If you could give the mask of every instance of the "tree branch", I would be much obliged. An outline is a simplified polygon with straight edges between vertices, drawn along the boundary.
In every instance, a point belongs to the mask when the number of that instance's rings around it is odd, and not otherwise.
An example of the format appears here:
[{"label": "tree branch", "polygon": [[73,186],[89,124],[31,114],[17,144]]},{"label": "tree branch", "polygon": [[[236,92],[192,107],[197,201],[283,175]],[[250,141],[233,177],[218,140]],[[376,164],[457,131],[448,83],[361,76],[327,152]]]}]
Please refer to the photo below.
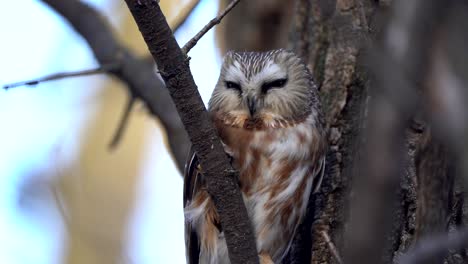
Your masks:
[{"label": "tree branch", "polygon": [[123,82],[127,84],[130,94],[144,102],[152,114],[160,120],[167,133],[170,152],[171,152],[178,168],[181,173],[183,171],[190,145],[186,132],[181,122],[174,105],[163,83],[154,72],[154,64],[137,57],[128,49],[120,44],[119,40],[115,37],[109,24],[101,14],[87,4],[77,0],[42,0],[48,5],[65,18],[70,24],[87,42],[98,62],[102,65],[115,64],[119,65],[119,70],[111,73]]},{"label": "tree branch", "polygon": [[155,60],[187,131],[202,167],[207,189],[211,195],[220,218],[227,244],[230,259],[232,264],[251,263],[258,263],[258,259],[255,241],[251,226],[243,200],[237,184],[238,173],[231,167],[229,159],[225,152],[198,92],[189,68],[187,57],[177,43],[156,0],[125,0]]},{"label": "tree branch", "polygon": [[6,90],[17,87],[22,86],[32,86],[37,85],[40,83],[56,80],[67,78],[76,77],[106,73],[110,73],[118,70],[119,65],[115,64],[106,64],[93,69],[84,70],[72,72],[57,73],[36,79],[27,81],[23,81],[15,83],[4,85],[4,89]]},{"label": "tree branch", "polygon": [[113,137],[109,145],[109,149],[114,150],[118,145],[124,133],[127,126],[131,111],[132,111],[136,99],[131,95],[129,97],[123,113],[121,119]]},{"label": "tree branch", "polygon": [[343,262],[338,252],[338,251],[332,241],[327,232],[323,231],[320,231],[321,234],[324,238],[329,248],[329,249],[333,256],[335,260],[338,264],[343,264]]},{"label": "tree branch", "polygon": [[220,23],[224,16],[230,12],[239,2],[241,0],[234,0],[230,2],[230,3],[223,12],[213,19],[206,25],[191,39],[183,46],[182,51],[186,55],[197,43],[211,28]]}]

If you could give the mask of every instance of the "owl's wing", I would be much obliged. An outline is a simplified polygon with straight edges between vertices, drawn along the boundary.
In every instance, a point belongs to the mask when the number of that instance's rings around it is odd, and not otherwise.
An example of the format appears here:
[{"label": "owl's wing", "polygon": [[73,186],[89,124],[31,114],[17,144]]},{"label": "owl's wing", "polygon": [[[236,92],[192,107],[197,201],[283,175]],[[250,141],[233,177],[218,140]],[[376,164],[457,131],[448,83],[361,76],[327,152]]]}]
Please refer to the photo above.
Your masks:
[{"label": "owl's wing", "polygon": [[[200,189],[201,185],[202,176],[199,169],[199,162],[197,157],[195,153],[192,148],[190,152],[189,159],[186,164],[184,174],[184,187],[183,194],[184,208],[186,207]],[[190,222],[185,221],[185,234],[186,250],[187,264],[198,264],[200,251],[199,240],[197,235]]]},{"label": "owl's wing", "polygon": [[[323,157],[318,159],[319,164],[314,168],[317,168],[312,171],[314,177],[313,179],[311,196],[319,191],[324,176],[325,170],[325,162],[326,158],[324,154]],[[284,258],[290,258],[288,257],[291,253],[292,246],[296,238],[297,232],[304,232],[297,230],[303,226],[299,222],[294,231],[294,233],[290,240],[289,240],[287,248],[284,253],[283,258],[283,262],[281,263],[288,263],[288,261]],[[309,221],[314,217],[310,214],[309,210],[309,206],[308,204],[308,212],[306,212],[305,219],[303,219],[303,223]],[[309,200],[309,204],[312,203],[311,202],[310,197]],[[310,226],[309,228],[306,230],[310,230]],[[303,228],[307,226],[306,224],[302,229]],[[291,254],[295,254],[297,253],[293,253]]]},{"label": "owl's wing", "polygon": [[322,159],[319,160],[320,164],[319,167],[318,165],[319,171],[315,173],[313,181],[312,192],[313,193],[317,193],[319,190],[322,183],[324,177],[326,160],[326,156],[324,155]]}]

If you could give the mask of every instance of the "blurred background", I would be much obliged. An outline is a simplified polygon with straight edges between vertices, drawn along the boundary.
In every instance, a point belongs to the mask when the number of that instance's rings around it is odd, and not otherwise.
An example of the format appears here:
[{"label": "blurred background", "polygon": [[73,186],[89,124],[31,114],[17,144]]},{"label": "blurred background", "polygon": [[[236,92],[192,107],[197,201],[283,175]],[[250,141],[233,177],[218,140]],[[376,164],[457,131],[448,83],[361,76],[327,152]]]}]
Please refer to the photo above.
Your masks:
[{"label": "blurred background", "polygon": [[[127,88],[117,80],[103,74],[86,77],[72,78],[43,83],[36,86],[0,90],[0,203],[0,262],[13,264],[52,263],[185,263],[183,231],[182,178],[165,147],[164,134],[157,121],[149,115],[142,105],[137,105],[132,112],[129,124],[120,145],[110,152],[108,145],[117,126],[127,99]],[[86,43],[61,17],[40,1],[32,0],[2,1],[0,11],[2,42],[0,52],[0,85],[32,79],[54,73],[90,69],[98,65]],[[219,53],[215,47],[215,31],[211,30],[190,53],[192,72],[205,102],[207,102],[219,73]],[[124,44],[140,55],[147,55],[147,49],[124,1],[106,0],[86,0],[90,5],[98,9],[109,20]],[[218,1],[204,0],[198,4],[189,18],[175,34],[181,46],[217,14]],[[182,8],[191,0],[161,0],[162,7],[170,22],[176,20]]]},{"label": "blurred background", "polygon": [[[314,213],[315,225],[301,230],[298,235],[310,236],[313,232],[312,263],[334,263],[329,240],[317,232],[328,234],[349,263],[378,263],[382,256],[394,262],[424,236],[465,226],[468,221],[468,207],[465,199],[468,182],[454,176],[452,165],[460,166],[464,176],[468,170],[462,163],[468,156],[468,144],[460,144],[468,134],[466,114],[467,52],[468,5],[462,1],[395,0],[369,1],[365,0],[337,1],[252,0],[241,2],[215,29],[208,32],[189,53],[191,70],[203,99],[207,103],[218,76],[222,54],[231,49],[255,51],[286,47],[294,50],[309,64],[320,93],[326,125],[330,130],[326,174]],[[66,79],[0,91],[0,263],[17,264],[185,263],[182,199],[182,178],[167,148],[167,137],[160,122],[139,102],[131,112],[128,126],[117,148],[110,151],[109,145],[121,119],[129,93],[126,85],[106,73],[91,76]],[[99,66],[86,42],[62,17],[38,0],[18,0],[0,2],[0,31],[2,35],[0,50],[0,86],[56,73],[92,69]],[[190,6],[195,6],[187,20],[174,33],[182,46],[225,6],[230,0],[160,0],[160,4],[173,29],[184,18]],[[84,0],[108,21],[123,45],[142,58],[149,57],[148,50],[123,0]],[[468,263],[468,253],[453,251],[450,263]],[[434,263],[442,263],[443,256],[438,259],[425,254]],[[403,160],[408,161],[401,173],[394,170],[400,167]],[[67,6],[74,0],[54,0]],[[417,109],[399,109],[414,103]],[[390,207],[394,199],[398,199],[398,208]],[[361,147],[363,141],[369,142],[369,149]],[[390,118],[385,115],[399,112],[399,116]],[[367,158],[362,166],[354,163]],[[79,23],[87,20],[80,14]],[[405,96],[416,91],[418,96]],[[356,219],[349,223],[348,215]],[[367,127],[369,134],[361,134]]]}]

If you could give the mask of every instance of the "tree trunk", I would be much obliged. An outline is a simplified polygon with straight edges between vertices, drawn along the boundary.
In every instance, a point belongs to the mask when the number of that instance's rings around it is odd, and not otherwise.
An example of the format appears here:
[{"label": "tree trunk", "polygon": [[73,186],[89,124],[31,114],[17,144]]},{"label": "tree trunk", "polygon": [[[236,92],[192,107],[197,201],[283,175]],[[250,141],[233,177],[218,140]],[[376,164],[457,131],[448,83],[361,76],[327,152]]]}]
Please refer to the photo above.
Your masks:
[{"label": "tree trunk", "polygon": [[363,68],[359,63],[362,59],[364,45],[363,41],[370,36],[368,21],[376,6],[364,6],[360,1],[313,1],[312,9],[310,13],[313,17],[313,27],[309,38],[311,45],[309,64],[314,74],[316,82],[320,90],[323,108],[329,133],[329,151],[327,157],[327,163],[326,176],[315,202],[315,219],[313,231],[314,241],[312,252],[312,263],[331,263],[335,261],[331,253],[330,248],[322,232],[328,233],[332,242],[338,247],[338,252],[343,252],[344,226],[347,216],[346,210],[349,193],[349,184],[357,155],[355,155],[362,140],[358,135],[362,129],[368,93],[368,78]]},{"label": "tree trunk", "polygon": [[[310,46],[308,62],[320,90],[323,109],[329,131],[329,146],[326,174],[320,193],[315,196],[314,211],[313,241],[311,263],[337,263],[337,257],[323,233],[328,233],[340,256],[350,247],[357,247],[359,240],[346,238],[344,234],[349,231],[353,233],[357,230],[345,230],[356,216],[350,209],[348,202],[356,193],[369,190],[355,189],[354,176],[361,176],[363,167],[357,167],[362,155],[361,146],[372,139],[362,132],[368,121],[369,101],[378,100],[370,96],[369,90],[375,89],[376,83],[370,72],[376,72],[370,68],[368,54],[376,48],[372,46],[381,30],[384,15],[388,17],[388,1],[338,0],[334,1],[314,0],[309,14],[313,20],[309,36]],[[395,192],[395,202],[382,209],[388,213],[389,231],[373,235],[382,237],[382,252],[367,249],[368,259],[372,259],[373,254],[382,263],[392,263],[420,239],[414,233],[427,235],[447,231],[449,219],[453,227],[461,224],[460,220],[463,201],[460,187],[455,187],[459,192],[453,193],[455,175],[453,164],[453,158],[445,143],[432,138],[425,122],[415,119],[409,122],[401,120],[406,126],[405,132],[401,136],[406,142],[402,159],[402,169],[393,169],[395,176],[402,174],[399,178],[399,186]],[[286,263],[304,263],[309,260],[302,253],[289,258]],[[461,259],[460,255],[451,254],[448,259],[449,263],[458,263],[453,259]],[[291,40],[290,46],[297,47],[301,37],[296,37]],[[299,33],[304,28],[295,23],[293,32]],[[352,259],[346,263],[376,263]],[[442,263],[442,259],[431,259],[432,263]],[[415,78],[426,78],[417,72]],[[452,200],[456,200],[454,208]],[[393,159],[400,159],[397,155]]]}]

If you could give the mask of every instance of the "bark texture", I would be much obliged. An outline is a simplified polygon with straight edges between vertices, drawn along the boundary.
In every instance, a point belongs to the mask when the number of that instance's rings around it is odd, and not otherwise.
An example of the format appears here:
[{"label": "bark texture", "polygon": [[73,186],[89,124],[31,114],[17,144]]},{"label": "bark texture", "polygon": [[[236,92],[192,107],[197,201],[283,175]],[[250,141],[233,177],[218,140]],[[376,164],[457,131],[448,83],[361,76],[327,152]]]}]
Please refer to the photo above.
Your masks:
[{"label": "bark texture", "polygon": [[[416,239],[429,234],[439,234],[444,232],[447,228],[451,214],[453,193],[453,182],[454,174],[452,162],[453,158],[449,154],[446,147],[431,136],[430,131],[426,131],[420,145],[420,149],[416,160],[418,191],[417,197],[416,234]],[[427,260],[423,263],[442,263],[445,256],[442,254]]]},{"label": "bark texture", "polygon": [[316,207],[315,220],[313,232],[314,240],[312,251],[312,263],[332,263],[334,260],[324,236],[319,235],[321,231],[327,232],[339,250],[343,248],[343,232],[346,215],[345,211],[348,193],[349,178],[354,170],[353,166],[355,161],[357,148],[360,144],[359,132],[362,128],[367,92],[367,77],[360,64],[364,41],[369,33],[365,6],[359,1],[314,1],[311,12],[314,21],[310,39],[311,45],[311,55],[308,63],[312,69],[321,94],[322,105],[329,131],[329,152],[327,158],[326,176],[315,202]]},{"label": "bark texture", "polygon": [[[434,234],[437,230],[447,232],[447,220],[455,213],[451,204],[454,173],[446,143],[426,139],[428,122],[415,118],[421,107],[420,91],[424,88],[419,85],[426,76],[429,69],[427,65],[438,22],[434,21],[435,17],[444,17],[447,3],[417,1],[410,5],[404,1],[397,1],[389,8],[389,3],[382,1],[325,1],[317,0],[312,2],[312,9],[309,14],[313,17],[309,63],[321,92],[323,106],[329,131],[330,150],[327,159],[326,179],[315,201],[314,241],[312,251],[312,263],[334,263],[335,259],[321,231],[329,233],[339,252],[345,256],[346,263],[391,263],[420,240],[414,233],[428,225],[428,234]],[[400,30],[411,44],[399,51],[391,41],[395,38],[392,30]],[[438,255],[439,260],[431,259],[436,263],[441,263],[443,256]],[[427,108],[436,109],[435,105],[428,105]],[[299,33],[304,28],[296,26]]]}]

